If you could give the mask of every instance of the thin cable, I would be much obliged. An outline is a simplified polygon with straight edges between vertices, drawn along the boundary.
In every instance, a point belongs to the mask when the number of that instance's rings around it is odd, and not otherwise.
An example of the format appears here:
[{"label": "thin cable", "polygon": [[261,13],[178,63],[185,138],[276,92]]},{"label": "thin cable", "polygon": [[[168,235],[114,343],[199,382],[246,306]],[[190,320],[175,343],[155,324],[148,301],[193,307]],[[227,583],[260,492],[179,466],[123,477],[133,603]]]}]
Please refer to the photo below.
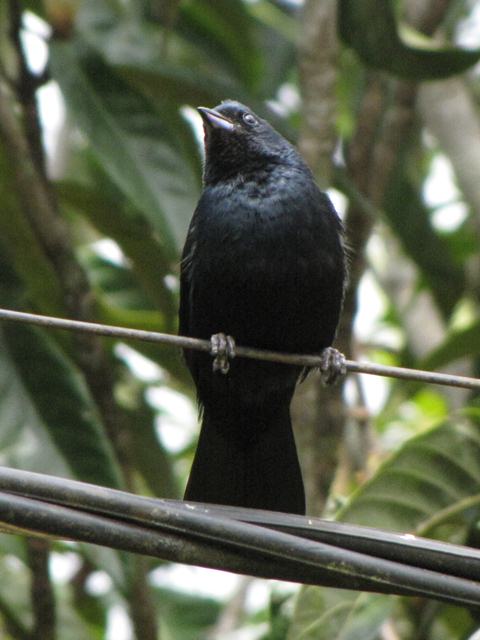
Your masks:
[{"label": "thin cable", "polygon": [[[163,333],[127,328],[53,317],[4,309],[0,309],[0,320],[4,320],[32,324],[49,328],[83,332],[127,340],[135,340],[168,345],[207,352],[211,351],[211,341]],[[435,372],[346,360],[345,367],[348,372],[375,375],[469,389],[480,390],[480,379]],[[322,361],[320,356],[314,355],[290,354],[240,346],[235,347],[236,356],[305,367],[320,367]]]}]

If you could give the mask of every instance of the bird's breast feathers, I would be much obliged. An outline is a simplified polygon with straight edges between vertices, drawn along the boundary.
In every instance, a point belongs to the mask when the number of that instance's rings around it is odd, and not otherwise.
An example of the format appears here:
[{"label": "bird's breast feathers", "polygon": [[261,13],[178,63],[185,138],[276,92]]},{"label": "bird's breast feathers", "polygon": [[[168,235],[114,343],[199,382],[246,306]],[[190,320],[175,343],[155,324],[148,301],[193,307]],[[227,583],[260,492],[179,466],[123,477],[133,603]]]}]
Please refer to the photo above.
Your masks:
[{"label": "bird's breast feathers", "polygon": [[293,258],[313,260],[314,267],[315,256],[326,244],[329,251],[331,241],[338,245],[338,236],[332,228],[332,211],[321,198],[321,194],[313,183],[306,180],[302,183],[295,177],[284,173],[274,179],[233,181],[205,190],[201,198],[196,212],[194,233],[199,260],[204,254],[210,263],[217,257],[223,262],[230,256],[237,261],[240,257],[244,260],[262,261],[265,254],[271,259],[283,259],[287,254]]}]

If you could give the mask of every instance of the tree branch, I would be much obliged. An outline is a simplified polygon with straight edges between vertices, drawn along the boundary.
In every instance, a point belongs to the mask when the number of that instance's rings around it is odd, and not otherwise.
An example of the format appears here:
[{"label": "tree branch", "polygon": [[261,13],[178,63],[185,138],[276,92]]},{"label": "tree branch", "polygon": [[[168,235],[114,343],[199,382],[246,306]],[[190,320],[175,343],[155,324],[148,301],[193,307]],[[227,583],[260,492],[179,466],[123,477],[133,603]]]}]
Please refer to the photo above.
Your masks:
[{"label": "tree branch", "polygon": [[151,592],[147,582],[148,568],[148,559],[138,556],[132,557],[133,565],[133,575],[131,579],[128,597],[129,608],[137,640],[159,640],[157,621],[155,610]]},{"label": "tree branch", "polygon": [[[298,144],[301,153],[314,173],[320,186],[326,189],[329,185],[332,172],[332,158],[337,139],[335,125],[337,64],[338,44],[336,32],[336,17],[337,3],[333,0],[307,0],[304,6],[299,48],[300,89],[302,96],[302,123],[300,128]],[[309,377],[297,388],[292,405],[293,424],[305,486],[307,513],[318,514],[322,513],[338,458],[338,445],[343,428],[344,416],[340,388],[325,390],[314,377]]]},{"label": "tree branch", "polygon": [[50,545],[48,541],[35,538],[27,538],[26,542],[28,559],[31,577],[31,599],[34,622],[31,638],[31,640],[54,640],[56,637],[56,610],[54,592],[49,573],[49,549]]},{"label": "tree branch", "polygon": [[338,44],[336,32],[336,18],[337,2],[333,0],[307,0],[303,10],[302,31],[299,52],[300,87],[302,95],[302,123],[300,129],[298,145],[301,153],[316,176],[318,182],[324,188],[329,187],[332,168],[331,161],[337,138],[335,129],[336,107],[336,98],[335,91],[337,75],[337,66]]}]

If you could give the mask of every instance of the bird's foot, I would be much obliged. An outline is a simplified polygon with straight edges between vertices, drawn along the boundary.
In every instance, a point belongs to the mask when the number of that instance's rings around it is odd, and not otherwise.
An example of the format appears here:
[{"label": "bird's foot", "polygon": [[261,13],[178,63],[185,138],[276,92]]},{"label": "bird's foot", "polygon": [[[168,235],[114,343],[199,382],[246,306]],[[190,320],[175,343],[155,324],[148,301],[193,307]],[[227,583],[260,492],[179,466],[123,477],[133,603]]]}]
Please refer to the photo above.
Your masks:
[{"label": "bird's foot", "polygon": [[345,355],[333,347],[329,347],[324,349],[320,355],[321,360],[320,367],[320,371],[322,383],[326,386],[335,385],[346,373]]},{"label": "bird's foot", "polygon": [[211,348],[210,353],[214,358],[212,367],[214,372],[219,371],[224,374],[227,374],[230,368],[230,360],[235,357],[235,339],[231,336],[223,333],[219,333],[211,336],[210,340],[211,344]]}]

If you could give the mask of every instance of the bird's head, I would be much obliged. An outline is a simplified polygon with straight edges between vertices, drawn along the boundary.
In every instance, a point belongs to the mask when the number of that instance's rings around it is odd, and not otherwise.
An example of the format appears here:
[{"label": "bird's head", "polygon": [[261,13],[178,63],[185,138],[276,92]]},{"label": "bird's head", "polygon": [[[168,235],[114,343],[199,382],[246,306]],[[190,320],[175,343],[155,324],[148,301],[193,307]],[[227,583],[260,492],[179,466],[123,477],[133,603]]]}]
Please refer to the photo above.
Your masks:
[{"label": "bird's head", "polygon": [[261,118],[245,105],[235,101],[227,100],[213,109],[202,107],[197,107],[204,123],[205,141],[205,181],[210,182],[237,174],[248,173],[263,168],[270,163],[276,163],[284,161],[293,154],[297,155],[290,143],[284,138],[265,120]]}]

